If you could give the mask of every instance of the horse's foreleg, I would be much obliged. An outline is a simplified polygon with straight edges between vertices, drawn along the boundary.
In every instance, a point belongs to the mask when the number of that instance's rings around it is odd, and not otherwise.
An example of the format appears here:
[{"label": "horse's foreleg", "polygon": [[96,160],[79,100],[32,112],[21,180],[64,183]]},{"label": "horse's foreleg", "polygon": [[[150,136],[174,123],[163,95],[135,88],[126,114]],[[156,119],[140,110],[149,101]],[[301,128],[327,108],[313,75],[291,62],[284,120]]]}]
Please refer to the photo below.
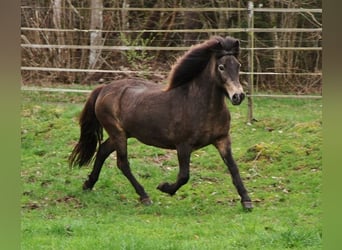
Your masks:
[{"label": "horse's foreleg", "polygon": [[235,161],[232,155],[230,139],[228,135],[227,137],[218,141],[214,144],[220,153],[221,156],[223,160],[227,166],[230,173],[232,177],[233,183],[237,190],[241,198],[241,202],[243,207],[247,210],[251,210],[253,207],[252,202],[240,176],[239,170]]},{"label": "horse's foreleg", "polygon": [[171,195],[174,195],[179,188],[188,182],[189,178],[189,168],[190,162],[191,148],[185,145],[177,147],[177,153],[179,164],[179,171],[176,182],[171,184],[167,182],[162,183],[156,188],[163,192],[167,193]]},{"label": "horse's foreleg", "polygon": [[88,175],[88,179],[84,182],[83,186],[83,190],[91,190],[97,181],[102,168],[104,162],[109,155],[115,150],[115,146],[114,145],[110,140],[111,139],[108,139],[100,145],[97,153],[96,156],[92,172]]},{"label": "horse's foreleg", "polygon": [[119,141],[119,144],[117,144],[117,165],[127,179],[128,179],[135,189],[136,193],[140,196],[140,200],[143,204],[148,205],[152,204],[152,202],[149,197],[147,193],[145,191],[143,187],[136,179],[132,173],[130,167],[129,162],[127,156],[127,141],[123,139]]}]

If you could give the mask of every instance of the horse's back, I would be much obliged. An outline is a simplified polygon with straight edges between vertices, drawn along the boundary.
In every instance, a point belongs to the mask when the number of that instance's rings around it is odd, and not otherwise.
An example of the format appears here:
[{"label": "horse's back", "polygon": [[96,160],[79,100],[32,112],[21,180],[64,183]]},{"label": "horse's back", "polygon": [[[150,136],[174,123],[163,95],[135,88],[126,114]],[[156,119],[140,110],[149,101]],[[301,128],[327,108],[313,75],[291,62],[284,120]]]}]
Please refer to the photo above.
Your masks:
[{"label": "horse's back", "polygon": [[[107,123],[116,123],[115,126],[119,126],[128,133],[130,133],[132,124],[139,124],[142,129],[142,125],[151,121],[152,117],[147,117],[149,113],[150,115],[156,107],[155,102],[159,102],[164,91],[163,89],[163,85],[139,79],[133,79],[116,80],[104,86],[101,91],[97,99],[95,106],[96,117],[105,128]],[[163,107],[157,105],[159,110]]]},{"label": "horse's back", "polygon": [[120,102],[128,100],[133,101],[143,95],[145,95],[151,92],[162,91],[162,85],[158,84],[152,82],[137,78],[127,78],[129,79],[115,80],[108,84],[104,85],[98,97],[97,105],[101,107],[107,105],[111,106],[116,104],[117,106],[121,106]]},{"label": "horse's back", "polygon": [[117,80],[113,81],[108,84],[104,85],[104,86],[101,92],[100,98],[109,95],[121,96],[122,94],[128,90],[131,91],[136,91],[137,94],[148,91],[155,90],[162,90],[162,85],[158,84],[152,82],[137,78],[127,78],[129,79],[125,79]]}]

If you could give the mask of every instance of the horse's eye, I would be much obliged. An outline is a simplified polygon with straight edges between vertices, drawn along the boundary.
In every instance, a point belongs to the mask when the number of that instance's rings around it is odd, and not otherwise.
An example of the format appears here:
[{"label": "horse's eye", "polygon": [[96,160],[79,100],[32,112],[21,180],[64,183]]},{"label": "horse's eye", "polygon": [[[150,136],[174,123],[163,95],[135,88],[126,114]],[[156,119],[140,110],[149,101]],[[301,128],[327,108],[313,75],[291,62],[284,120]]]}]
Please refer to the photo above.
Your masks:
[{"label": "horse's eye", "polygon": [[218,69],[221,71],[224,71],[225,68],[223,64],[219,64],[221,65],[218,65]]}]

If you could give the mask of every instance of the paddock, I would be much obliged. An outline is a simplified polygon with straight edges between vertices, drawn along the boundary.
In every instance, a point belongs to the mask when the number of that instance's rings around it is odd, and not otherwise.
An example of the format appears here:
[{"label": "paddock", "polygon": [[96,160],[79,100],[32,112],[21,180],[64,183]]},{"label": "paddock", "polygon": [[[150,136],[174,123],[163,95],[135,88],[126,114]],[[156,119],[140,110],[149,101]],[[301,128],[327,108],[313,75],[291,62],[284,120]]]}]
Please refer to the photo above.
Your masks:
[{"label": "paddock", "polygon": [[178,161],[174,151],[160,149],[144,145],[135,140],[129,140],[131,167],[154,201],[153,205],[147,207],[140,204],[133,189],[115,166],[115,155],[111,155],[105,164],[99,181],[93,192],[83,192],[81,185],[90,168],[69,168],[67,160],[71,150],[78,137],[77,119],[88,93],[22,91],[22,144],[21,169],[22,191],[22,249],[29,249],[33,247],[63,249],[91,249],[95,247],[105,249],[225,249],[228,245],[233,249],[243,249],[251,246],[264,249],[301,248],[320,249],[322,245],[322,99],[287,99],[261,98],[255,99],[255,114],[258,121],[251,124],[246,122],[246,101],[239,106],[228,104],[232,115],[231,133],[234,153],[244,181],[249,190],[255,207],[252,213],[244,212],[229,175],[215,149],[210,146],[194,152],[191,161],[189,183],[173,197],[160,193],[156,188],[160,180],[176,178]]}]

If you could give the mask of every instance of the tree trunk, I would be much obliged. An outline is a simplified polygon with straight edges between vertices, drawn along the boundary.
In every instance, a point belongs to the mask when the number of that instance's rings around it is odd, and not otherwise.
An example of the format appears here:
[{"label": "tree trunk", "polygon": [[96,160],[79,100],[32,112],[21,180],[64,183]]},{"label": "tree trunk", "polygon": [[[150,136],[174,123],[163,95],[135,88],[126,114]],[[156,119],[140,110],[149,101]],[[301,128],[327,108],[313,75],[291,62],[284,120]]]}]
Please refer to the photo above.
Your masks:
[{"label": "tree trunk", "polygon": [[[197,12],[193,11],[185,11],[184,14],[184,29],[188,30],[202,28],[201,18],[202,12],[201,14]],[[196,33],[191,32],[187,32],[185,33],[184,34],[184,42],[186,46],[189,46],[194,44],[197,43],[197,38],[198,34]],[[189,8],[190,9],[193,7],[197,7],[193,0],[185,0],[184,3],[185,7]]]},{"label": "tree trunk", "polygon": [[[228,28],[227,25],[229,18],[229,14],[227,10],[227,12],[219,11],[218,14],[218,27],[219,29],[223,29]],[[218,3],[219,7],[224,8],[222,7],[227,7],[225,1],[218,1]],[[227,32],[221,32],[217,34],[225,37],[225,33]]]},{"label": "tree trunk", "polygon": [[[281,54],[280,50],[276,49],[274,50],[273,51],[274,72],[276,73],[280,73],[282,70],[281,58]],[[270,13],[270,21],[272,25],[272,27],[276,28],[277,18],[277,13]],[[273,37],[273,46],[276,47],[281,47],[281,46],[277,32],[274,32]],[[274,0],[270,0],[269,3],[270,8],[275,8],[275,2]],[[280,80],[280,79],[279,75],[275,75],[275,81],[277,84]]]},{"label": "tree trunk", "polygon": [[[99,46],[103,44],[102,34],[103,22],[103,1],[101,0],[91,0],[91,16],[90,31],[91,29],[90,36],[90,46]],[[101,53],[101,49],[95,48],[94,49],[90,49],[89,60],[89,68],[95,68],[96,64],[97,63]]]},{"label": "tree trunk", "polygon": [[[62,29],[61,21],[62,17],[62,1],[64,0],[54,0],[53,5],[53,23],[55,27],[57,30]],[[62,49],[58,49],[55,63],[57,67],[61,67],[64,60],[63,61]],[[57,40],[57,44],[60,45],[64,45],[65,43],[64,38],[64,34],[62,31],[58,31],[56,32]]]},{"label": "tree trunk", "polygon": [[[129,19],[129,12],[126,8],[128,9],[130,6],[129,0],[123,0],[121,14],[121,30],[124,31],[129,30],[130,26]],[[131,38],[131,34],[127,32],[121,32],[120,37],[122,45],[130,45]],[[123,61],[127,60],[126,59],[125,53],[121,53],[121,60]]]}]

